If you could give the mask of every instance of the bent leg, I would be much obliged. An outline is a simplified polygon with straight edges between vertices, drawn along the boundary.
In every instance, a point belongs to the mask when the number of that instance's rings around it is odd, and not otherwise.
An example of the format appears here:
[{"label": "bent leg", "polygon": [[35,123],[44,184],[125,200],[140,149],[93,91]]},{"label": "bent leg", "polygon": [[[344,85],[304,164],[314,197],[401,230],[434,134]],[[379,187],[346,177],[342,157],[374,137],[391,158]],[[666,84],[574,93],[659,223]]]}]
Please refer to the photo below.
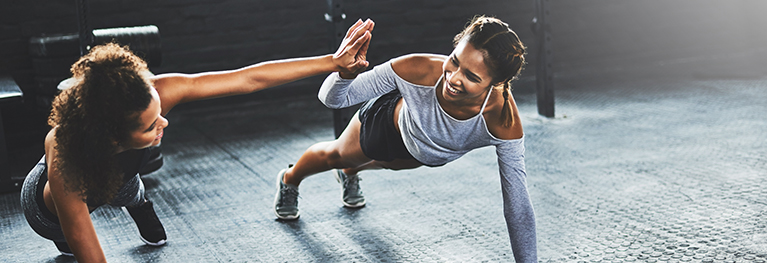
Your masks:
[{"label": "bent leg", "polygon": [[302,180],[308,176],[321,172],[336,168],[348,168],[357,167],[370,162],[372,160],[363,154],[360,144],[360,129],[361,123],[357,114],[355,114],[348,125],[339,138],[333,141],[317,143],[306,150],[293,167],[289,168],[285,173],[283,182],[287,184],[298,186]]},{"label": "bent leg", "polygon": [[346,174],[350,175],[354,175],[361,171],[366,170],[374,170],[381,169],[398,170],[413,169],[424,165],[414,159],[396,159],[390,162],[378,161],[374,160],[357,167],[346,168],[342,170]]}]

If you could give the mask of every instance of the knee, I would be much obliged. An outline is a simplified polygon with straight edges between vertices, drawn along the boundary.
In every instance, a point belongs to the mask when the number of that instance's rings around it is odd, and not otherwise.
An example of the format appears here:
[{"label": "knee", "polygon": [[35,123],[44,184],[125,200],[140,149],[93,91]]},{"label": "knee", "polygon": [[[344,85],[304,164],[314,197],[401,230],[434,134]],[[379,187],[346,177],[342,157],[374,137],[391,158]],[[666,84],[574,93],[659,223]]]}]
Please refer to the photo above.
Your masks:
[{"label": "knee", "polygon": [[413,168],[403,167],[398,165],[394,165],[389,163],[384,163],[386,164],[379,164],[381,168],[389,170],[395,171],[411,169]]},{"label": "knee", "polygon": [[407,160],[399,159],[395,159],[394,161],[388,162],[377,162],[382,168],[396,171],[399,170],[404,170],[413,169],[421,166],[422,164],[417,161],[414,159]]},{"label": "knee", "polygon": [[342,168],[343,159],[340,150],[332,144],[323,143],[319,143],[311,147],[314,148],[314,151],[319,158],[319,159],[323,161],[331,168]]},{"label": "knee", "polygon": [[335,149],[334,150],[330,150],[325,153],[325,159],[329,167],[334,168],[345,168],[345,167],[342,156],[339,150]]}]

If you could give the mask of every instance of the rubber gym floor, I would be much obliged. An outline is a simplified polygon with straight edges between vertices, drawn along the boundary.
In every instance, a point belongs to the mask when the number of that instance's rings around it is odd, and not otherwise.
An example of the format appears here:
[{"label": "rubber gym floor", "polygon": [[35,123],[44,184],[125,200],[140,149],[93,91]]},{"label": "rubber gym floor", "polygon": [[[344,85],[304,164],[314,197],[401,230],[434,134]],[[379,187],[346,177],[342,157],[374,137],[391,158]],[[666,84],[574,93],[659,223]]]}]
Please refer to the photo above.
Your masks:
[{"label": "rubber gym floor", "polygon": [[[529,191],[536,210],[539,262],[765,262],[767,258],[767,191],[763,186],[767,181],[767,79],[763,75],[703,77],[693,74],[616,77],[624,72],[619,69],[587,74],[576,72],[558,75],[555,119],[538,116],[532,78],[522,78],[514,92],[524,124]],[[143,177],[148,195],[168,233],[168,244],[159,248],[144,246],[132,221],[120,208],[104,206],[91,215],[107,258],[114,262],[512,262],[513,258],[502,213],[501,192],[494,148],[480,148],[443,167],[396,171],[367,171],[360,175],[368,203],[363,209],[342,208],[340,186],[329,171],[307,178],[300,188],[301,219],[294,221],[278,221],[272,212],[276,173],[294,161],[312,144],[333,139],[332,112],[321,105],[313,94],[298,94],[280,99],[233,103],[209,103],[204,107],[182,106],[170,113],[163,144],[164,168]],[[36,235],[27,224],[20,209],[18,193],[0,194],[0,262],[73,262],[73,258],[60,256],[53,243]]]}]

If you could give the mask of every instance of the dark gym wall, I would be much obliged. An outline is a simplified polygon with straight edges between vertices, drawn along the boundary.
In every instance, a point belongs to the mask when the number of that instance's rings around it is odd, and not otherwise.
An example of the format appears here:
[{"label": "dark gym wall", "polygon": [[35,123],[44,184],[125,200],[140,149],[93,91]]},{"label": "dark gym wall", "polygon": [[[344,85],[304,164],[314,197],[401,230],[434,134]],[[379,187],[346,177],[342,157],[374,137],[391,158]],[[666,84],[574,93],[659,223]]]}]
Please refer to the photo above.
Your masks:
[{"label": "dark gym wall", "polygon": [[[722,56],[766,46],[767,42],[761,28],[767,21],[761,14],[767,10],[767,2],[758,0],[718,1],[714,0],[652,0],[642,1],[581,0],[577,1],[549,1],[555,50],[554,59],[559,74],[570,69],[579,70],[589,66],[604,67],[629,59],[651,64],[659,61],[716,54]],[[152,69],[156,72],[195,72],[236,68],[264,60],[328,53],[327,23],[322,19],[327,7],[325,0],[271,1],[236,0],[222,1],[200,0],[117,1],[113,0],[91,0],[91,25],[95,28],[104,28],[154,24],[159,27],[163,46],[162,66]],[[473,14],[495,15],[511,24],[529,46],[533,46],[529,24],[533,14],[533,1],[463,0],[419,1],[389,0],[346,0],[347,24],[358,18],[373,18],[377,23],[370,54],[371,63],[380,63],[391,57],[412,52],[428,52],[447,53],[451,48],[450,40]],[[12,72],[23,85],[31,70],[26,43],[30,37],[48,34],[77,32],[74,0],[2,0],[0,19],[0,72]],[[528,67],[525,76],[533,76],[533,67]]]},{"label": "dark gym wall", "polygon": [[[196,72],[237,68],[265,60],[325,54],[329,52],[328,23],[324,19],[326,4],[325,0],[274,1],[233,0],[225,1],[194,0],[125,1],[103,0],[90,0],[90,23],[93,28],[103,28],[148,25],[158,26],[162,40],[162,66],[151,68],[155,73],[172,72]],[[531,41],[529,22],[532,17],[533,2],[525,1],[354,1],[346,0],[345,7],[347,18],[345,23],[349,24],[358,18],[373,18],[377,23],[369,59],[376,64],[394,56],[415,52],[449,53],[451,49],[451,39],[474,14],[496,15],[518,27],[525,40]],[[29,37],[62,33],[73,33],[77,31],[75,0],[2,0],[2,9],[0,16],[0,72],[12,72],[24,90],[30,95],[33,91],[29,87],[33,73],[27,49]],[[314,78],[313,86],[322,78]]]},{"label": "dark gym wall", "polygon": [[[652,77],[660,75],[685,75],[753,77],[765,75],[767,38],[762,27],[767,24],[767,1],[757,0],[720,1],[716,0],[593,0],[559,1],[544,0],[552,7],[550,16],[554,51],[553,57],[555,77],[575,76]],[[104,28],[149,25],[158,25],[162,40],[162,66],[151,68],[155,73],[172,72],[190,73],[237,68],[265,60],[325,54],[329,51],[328,23],[323,18],[326,8],[326,0],[263,1],[249,0],[160,0],[154,1],[90,0],[92,28]],[[494,15],[508,22],[530,48],[528,59],[531,63],[523,73],[521,82],[516,85],[516,91],[532,90],[535,58],[533,36],[529,28],[535,0],[433,0],[345,0],[348,25],[358,18],[373,18],[377,23],[368,58],[374,65],[399,55],[415,52],[449,53],[452,38],[474,14]],[[25,104],[35,104],[32,86],[33,71],[27,49],[29,37],[77,31],[75,0],[0,0],[0,74],[10,72],[25,92]],[[300,92],[314,92],[322,79],[321,75],[258,95]],[[13,121],[13,115],[26,109],[3,110],[6,122]],[[569,88],[567,83],[562,83],[557,89]],[[16,125],[6,125],[6,131]]]}]

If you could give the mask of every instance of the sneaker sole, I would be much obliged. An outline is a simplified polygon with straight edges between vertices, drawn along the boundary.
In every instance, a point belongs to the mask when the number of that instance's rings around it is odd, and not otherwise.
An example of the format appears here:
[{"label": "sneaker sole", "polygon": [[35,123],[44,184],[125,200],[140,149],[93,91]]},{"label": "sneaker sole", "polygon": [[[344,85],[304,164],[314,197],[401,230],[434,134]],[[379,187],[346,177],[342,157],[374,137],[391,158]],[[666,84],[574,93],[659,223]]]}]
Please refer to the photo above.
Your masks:
[{"label": "sneaker sole", "polygon": [[[276,192],[275,197],[274,204],[276,205],[279,197],[280,187],[280,182],[283,176],[283,175],[287,169],[283,169],[278,173],[278,177],[276,181],[276,185],[277,193]],[[294,215],[283,216],[277,213],[276,206],[275,207],[274,205],[273,211],[275,215],[278,219],[285,220],[294,220],[299,218],[300,214],[300,210],[293,216]]]},{"label": "sneaker sole", "polygon": [[[166,244],[166,239],[161,240],[156,242],[151,242],[145,239],[139,232],[139,237],[141,241],[148,245],[153,246],[162,246]],[[130,217],[130,213],[128,211],[126,207],[121,207],[121,208],[125,214],[129,217]]]},{"label": "sneaker sole", "polygon": [[363,201],[357,204],[351,204],[346,202],[342,200],[344,207],[351,208],[360,208],[365,206],[367,202]]},{"label": "sneaker sole", "polygon": [[[59,246],[59,242],[54,241],[55,246],[62,256],[73,257],[74,257],[74,255],[71,251],[69,252],[65,252],[65,251],[60,249]],[[66,248],[70,248],[68,246],[68,244]]]},{"label": "sneaker sole", "polygon": [[139,234],[140,239],[146,244],[152,246],[156,246],[156,247],[165,245],[166,244],[166,240],[164,240],[164,239],[154,243],[149,241],[145,239],[141,236]]},{"label": "sneaker sole", "polygon": [[[357,208],[364,207],[366,203],[366,202],[364,199],[362,202],[354,204],[348,203],[347,202],[343,200],[343,196],[342,196],[341,200],[344,206],[344,207],[351,208]],[[334,169],[334,171],[333,173],[338,183],[342,184],[341,177],[340,179],[339,169]],[[342,191],[343,189],[343,184],[342,186]]]}]

